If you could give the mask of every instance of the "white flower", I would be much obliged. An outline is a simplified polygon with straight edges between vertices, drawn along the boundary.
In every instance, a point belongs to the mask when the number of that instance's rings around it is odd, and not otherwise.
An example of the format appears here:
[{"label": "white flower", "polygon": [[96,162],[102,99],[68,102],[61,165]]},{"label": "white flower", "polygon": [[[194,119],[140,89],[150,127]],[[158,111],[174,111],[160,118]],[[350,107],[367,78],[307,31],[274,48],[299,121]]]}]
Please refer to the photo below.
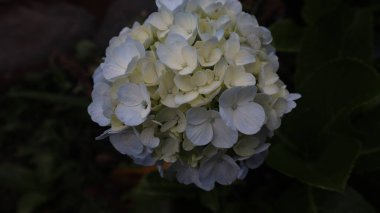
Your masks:
[{"label": "white flower", "polygon": [[236,66],[251,64],[249,63],[253,63],[257,60],[253,54],[252,50],[246,47],[242,47],[240,43],[240,39],[238,35],[236,33],[232,33],[229,38],[226,42],[224,48],[224,55],[228,63],[232,65],[238,65]]},{"label": "white flower", "polygon": [[136,67],[137,61],[141,58],[145,56],[145,49],[143,45],[139,42],[128,38],[125,42],[118,46],[113,49],[106,58],[104,63],[101,65],[105,79],[112,81],[121,76],[129,74]]},{"label": "white flower", "polygon": [[[149,56],[149,57],[141,59],[138,63],[137,67],[136,68],[129,76],[130,82],[135,83],[143,83],[147,86],[157,86],[160,82],[159,80],[161,76],[165,69],[164,65],[151,56]],[[152,53],[150,52],[146,52],[150,54],[148,55],[154,55],[149,53]]]},{"label": "white flower", "polygon": [[181,36],[187,40],[189,44],[193,43],[196,37],[197,33],[197,28],[198,20],[197,18],[194,14],[190,13],[179,12],[175,14],[174,19],[174,23],[170,28],[170,34],[177,34]]},{"label": "white flower", "polygon": [[208,111],[204,108],[191,108],[186,115],[187,120],[186,135],[187,137],[194,145],[201,146],[209,144],[211,142],[215,147],[220,148],[230,148],[237,142],[238,136],[237,131],[233,130],[227,126],[221,118],[218,112],[212,110]]},{"label": "white flower", "polygon": [[276,84],[279,79],[279,77],[275,72],[270,64],[263,64],[261,71],[259,74],[259,79],[258,88],[264,93],[268,95],[273,95],[279,92],[280,89],[278,85]]},{"label": "white flower", "polygon": [[231,19],[226,15],[220,17],[216,20],[212,20],[207,18],[201,18],[198,23],[198,34],[202,41],[206,41],[216,37],[219,42],[223,39],[226,32],[227,27],[230,23]]},{"label": "white flower", "polygon": [[143,165],[150,166],[154,164],[155,160],[151,157],[152,150],[144,146],[141,141],[139,137],[133,130],[130,129],[118,134],[114,134],[110,135],[110,141],[116,150],[123,154],[130,156],[134,161],[135,163]]},{"label": "white flower", "polygon": [[242,6],[239,0],[155,0],[159,12],[152,13],[143,24],[135,23],[132,28],[125,27],[119,35],[111,39],[104,61],[94,74],[94,88],[92,94],[92,103],[87,108],[92,120],[103,126],[111,126],[98,139],[109,137],[113,146],[120,152],[131,157],[136,164],[150,166],[156,164],[162,176],[175,175],[180,183],[193,184],[202,189],[208,191],[212,190],[216,183],[227,185],[238,179],[244,179],[250,169],[255,169],[263,163],[268,152],[267,138],[273,136],[274,130],[280,127],[282,117],[296,107],[295,100],[301,98],[299,94],[290,93],[277,74],[279,64],[275,48],[271,46],[272,36],[267,28],[259,26],[255,16],[242,12]]},{"label": "white flower", "polygon": [[93,121],[97,123],[101,126],[106,126],[110,125],[113,108],[111,97],[111,87],[108,81],[104,80],[102,68],[98,67],[94,74],[93,79],[95,84],[92,93],[92,97],[93,101],[88,107],[88,112],[90,115]]},{"label": "white flower", "polygon": [[169,130],[179,133],[181,133],[185,131],[186,125],[186,118],[184,114],[181,110],[169,108],[164,108],[158,112],[155,118],[155,120],[161,123],[162,124],[160,130],[161,132],[165,132]]},{"label": "white flower", "polygon": [[147,24],[141,25],[137,22],[135,22],[132,28],[129,32],[128,35],[133,39],[143,44],[145,48],[147,48],[152,44],[153,40],[153,34],[150,25]]},{"label": "white flower", "polygon": [[145,128],[144,128],[140,134],[140,138],[143,145],[150,148],[154,148],[158,147],[160,143],[160,139],[159,138],[154,136],[155,131],[155,127],[153,126]]},{"label": "white flower", "polygon": [[267,118],[265,123],[268,129],[273,131],[279,128],[281,124],[281,119],[283,115],[289,113],[292,109],[296,107],[296,103],[294,101],[302,97],[298,94],[287,94],[283,97],[270,96],[265,94],[258,94],[255,100],[262,105],[266,113]]},{"label": "white flower", "polygon": [[244,66],[229,66],[225,74],[224,83],[227,87],[227,88],[236,87],[241,87],[255,85],[256,83],[256,79],[253,74],[249,73],[246,72]]},{"label": "white flower", "polygon": [[240,2],[236,0],[201,0],[199,1],[198,2],[199,6],[203,12],[203,14],[204,14],[212,18],[216,18],[223,14],[227,13],[229,16],[233,17],[235,16],[242,11],[242,6]]},{"label": "white flower", "polygon": [[146,22],[147,23],[154,27],[156,29],[156,33],[159,40],[162,40],[166,37],[169,32],[169,28],[173,25],[174,17],[172,13],[167,9],[166,8],[162,8],[159,12],[152,13],[148,18]]},{"label": "white flower", "polygon": [[116,108],[115,113],[118,118],[127,126],[136,126],[144,122],[149,114],[151,109],[151,104],[150,97],[145,85],[141,84],[134,84],[130,83],[121,87],[118,92],[118,99],[120,102]]},{"label": "white flower", "polygon": [[190,75],[175,75],[174,81],[176,85],[181,91],[176,95],[175,100],[176,103],[181,105],[182,104],[190,102],[196,99],[199,95],[204,94],[202,95],[207,95],[218,89],[221,85],[222,81],[215,81],[215,73],[210,70],[199,70]]},{"label": "white flower", "polygon": [[255,86],[250,86],[246,87],[235,87],[224,91],[219,99],[219,108],[220,114],[223,119],[229,127],[235,130],[237,129],[242,133],[248,135],[252,135],[256,133],[260,130],[263,125],[265,121],[265,112],[262,106],[254,102],[257,90]]},{"label": "white flower", "polygon": [[200,41],[196,42],[195,47],[197,48],[199,63],[200,61],[201,66],[205,67],[209,67],[213,66],[219,62],[223,54],[221,50],[218,47],[218,41],[216,37],[215,37],[205,41]]},{"label": "white flower", "polygon": [[158,90],[161,100],[160,100],[162,104],[170,108],[175,108],[179,106],[180,105],[175,102],[175,96],[179,91],[174,82],[174,76],[175,76],[173,72],[169,70],[165,70],[162,75],[160,84]]},{"label": "white flower", "polygon": [[126,28],[123,28],[119,34],[119,35],[114,37],[110,40],[109,45],[106,49],[106,57],[109,57],[115,48],[119,46],[125,42],[129,36],[129,32],[132,30],[128,27],[124,27]]},{"label": "white flower", "polygon": [[197,53],[195,48],[188,45],[187,41],[182,36],[175,34],[170,34],[166,40],[165,44],[160,44],[157,49],[157,54],[160,60],[167,66],[181,75],[186,75],[191,73],[198,67]]},{"label": "white flower", "polygon": [[156,4],[159,10],[160,9],[164,7],[168,10],[173,12],[174,11],[181,9],[184,7],[187,1],[188,0],[156,0]]}]

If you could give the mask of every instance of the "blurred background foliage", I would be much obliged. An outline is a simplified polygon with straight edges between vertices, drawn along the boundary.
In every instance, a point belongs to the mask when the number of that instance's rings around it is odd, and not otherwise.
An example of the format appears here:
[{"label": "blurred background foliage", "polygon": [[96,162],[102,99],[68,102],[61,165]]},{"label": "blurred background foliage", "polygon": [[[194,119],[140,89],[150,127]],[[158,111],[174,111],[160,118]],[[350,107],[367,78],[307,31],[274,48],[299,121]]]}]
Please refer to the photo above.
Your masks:
[{"label": "blurred background foliage", "polygon": [[379,211],[380,177],[380,5],[377,0],[250,0],[242,1],[245,10],[256,15],[261,23],[271,28],[281,64],[279,74],[293,91],[303,95],[296,110],[284,119],[282,127],[271,140],[272,146],[265,165],[249,173],[247,179],[228,187],[218,187],[210,192],[204,192],[192,186],[185,186],[160,178],[155,168],[143,168],[134,166],[129,159],[117,153],[107,141],[97,141],[93,139],[103,131],[89,119],[86,109],[90,99],[92,72],[101,61],[107,41],[124,26],[132,24],[134,20],[143,20],[154,8],[154,1],[104,0],[47,1],[0,0],[0,44],[3,48],[0,54],[0,103],[2,107],[0,113],[0,213],[61,212],[153,212],[160,213],[183,212],[206,212],[225,213],[240,212],[277,213],[374,213]]}]

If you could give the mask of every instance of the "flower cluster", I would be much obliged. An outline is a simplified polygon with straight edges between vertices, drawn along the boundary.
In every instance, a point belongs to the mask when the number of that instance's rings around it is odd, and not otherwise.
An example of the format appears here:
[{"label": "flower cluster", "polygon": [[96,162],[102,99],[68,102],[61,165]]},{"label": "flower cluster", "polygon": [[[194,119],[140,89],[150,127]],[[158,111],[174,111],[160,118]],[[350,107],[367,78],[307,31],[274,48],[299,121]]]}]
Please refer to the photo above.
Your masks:
[{"label": "flower cluster", "polygon": [[112,144],[120,153],[127,155],[137,164],[147,166],[158,165],[162,175],[174,174],[180,183],[189,184],[193,183],[204,190],[212,190],[216,183],[227,185],[245,177],[249,169],[255,169],[264,161],[269,145],[266,141],[280,125],[283,115],[290,112],[296,105],[295,100],[301,97],[297,94],[290,94],[276,72],[279,67],[278,59],[271,44],[272,38],[269,30],[259,25],[255,17],[242,11],[242,4],[237,0],[156,0],[159,12],[152,13],[143,24],[135,23],[132,28],[124,28],[119,35],[111,40],[104,61],[97,69],[93,76],[94,84],[92,95],[93,101],[88,108],[92,120],[102,126],[111,126],[100,138],[109,137]]}]

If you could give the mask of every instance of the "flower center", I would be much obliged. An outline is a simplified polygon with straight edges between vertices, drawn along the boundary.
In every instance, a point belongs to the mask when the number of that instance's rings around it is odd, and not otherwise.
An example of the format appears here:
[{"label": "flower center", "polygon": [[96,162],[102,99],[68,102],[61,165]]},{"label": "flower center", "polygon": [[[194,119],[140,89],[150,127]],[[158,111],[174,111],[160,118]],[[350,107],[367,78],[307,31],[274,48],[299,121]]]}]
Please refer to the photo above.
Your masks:
[{"label": "flower center", "polygon": [[236,110],[238,106],[236,105],[238,104],[234,103],[231,108],[233,109],[231,110]]},{"label": "flower center", "polygon": [[148,103],[144,100],[144,102],[143,100],[141,104],[144,109],[146,109],[148,107]]}]

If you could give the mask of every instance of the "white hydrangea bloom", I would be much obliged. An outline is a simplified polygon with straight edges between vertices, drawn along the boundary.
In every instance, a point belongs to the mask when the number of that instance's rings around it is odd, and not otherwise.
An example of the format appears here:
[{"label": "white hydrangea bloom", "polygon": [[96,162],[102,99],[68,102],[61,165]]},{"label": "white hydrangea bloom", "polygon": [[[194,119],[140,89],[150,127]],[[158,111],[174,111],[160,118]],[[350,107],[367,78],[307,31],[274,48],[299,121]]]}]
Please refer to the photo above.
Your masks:
[{"label": "white hydrangea bloom", "polygon": [[257,90],[255,86],[251,86],[247,87],[236,87],[226,90],[221,96],[219,100],[220,115],[229,127],[239,130],[242,133],[248,135],[252,135],[256,133],[260,130],[263,125],[265,121],[265,112],[262,106],[254,102]]},{"label": "white hydrangea bloom", "polygon": [[153,40],[153,33],[151,28],[150,25],[147,24],[141,25],[137,22],[135,22],[132,28],[129,32],[128,35],[133,39],[138,41],[143,44],[145,48],[147,48],[152,44]]},{"label": "white hydrangea bloom", "polygon": [[239,35],[235,33],[231,33],[230,37],[226,42],[224,48],[224,55],[229,64],[232,65],[240,66],[249,64],[253,63],[257,60],[256,59],[252,50],[243,46],[241,46],[240,39]]},{"label": "white hydrangea bloom", "polygon": [[212,110],[208,111],[203,108],[192,108],[186,113],[187,121],[186,136],[194,145],[199,146],[207,145],[209,143],[213,144],[216,148],[230,148],[237,142],[238,136],[238,132],[228,127],[224,121],[221,118],[218,112]]},{"label": "white hydrangea bloom", "polygon": [[111,81],[121,76],[129,74],[135,67],[139,59],[145,56],[145,48],[141,43],[131,39],[127,39],[125,42],[114,48],[109,53],[109,57],[107,57],[102,65],[101,65],[105,79]]},{"label": "white hydrangea bloom", "polygon": [[115,110],[115,114],[125,125],[130,126],[136,126],[142,124],[146,119],[150,112],[151,108],[151,104],[150,97],[145,85],[141,84],[131,84],[131,83],[123,86],[119,89],[118,94],[118,98],[120,102]]},{"label": "white hydrangea bloom", "polygon": [[164,8],[172,12],[180,9],[184,9],[184,7],[186,4],[187,0],[156,0],[156,4],[158,8],[159,9]]},{"label": "white hydrangea bloom", "polygon": [[198,57],[200,65],[204,67],[209,67],[213,66],[219,62],[222,56],[222,51],[219,47],[218,42],[219,43],[216,37],[213,37],[206,41],[199,41],[194,45],[197,49],[198,53]]},{"label": "white hydrangea bloom", "polygon": [[169,32],[169,28],[173,25],[174,19],[174,17],[171,11],[170,11],[164,7],[158,12],[152,13],[148,18],[146,22],[152,26],[156,31],[156,36],[160,39],[158,40],[163,40],[167,35]]},{"label": "white hydrangea bloom", "polygon": [[191,73],[197,68],[198,64],[197,53],[196,49],[188,44],[186,40],[182,36],[175,34],[170,34],[166,40],[165,44],[160,44],[157,49],[157,54],[160,60],[168,67],[176,72],[181,75],[186,75]]},{"label": "white hydrangea bloom", "polygon": [[93,74],[94,88],[91,95],[92,101],[88,108],[92,120],[102,126],[108,126],[107,130],[96,139],[109,138],[114,148],[122,154],[129,156],[137,164],[147,166],[158,165],[161,176],[172,173],[182,184],[193,184],[206,191],[212,190],[216,184],[228,185],[239,179],[244,179],[250,169],[255,169],[263,163],[270,147],[267,141],[281,125],[281,118],[296,107],[295,101],[302,96],[290,92],[277,74],[279,63],[275,49],[271,45],[272,37],[269,30],[259,25],[255,17],[242,11],[242,4],[237,0],[155,0],[158,11],[151,14],[143,24],[136,22],[131,28],[125,27],[118,36],[112,38],[106,51],[104,61]]},{"label": "white hydrangea bloom", "polygon": [[198,18],[193,14],[191,13],[180,12],[175,14],[174,19],[174,23],[170,28],[170,33],[174,34],[178,34],[184,38],[191,44],[193,43],[197,35]]},{"label": "white hydrangea bloom", "polygon": [[225,84],[227,88],[238,87],[251,86],[256,84],[256,79],[254,75],[246,72],[244,66],[230,66],[227,70],[225,74],[224,84]]}]

